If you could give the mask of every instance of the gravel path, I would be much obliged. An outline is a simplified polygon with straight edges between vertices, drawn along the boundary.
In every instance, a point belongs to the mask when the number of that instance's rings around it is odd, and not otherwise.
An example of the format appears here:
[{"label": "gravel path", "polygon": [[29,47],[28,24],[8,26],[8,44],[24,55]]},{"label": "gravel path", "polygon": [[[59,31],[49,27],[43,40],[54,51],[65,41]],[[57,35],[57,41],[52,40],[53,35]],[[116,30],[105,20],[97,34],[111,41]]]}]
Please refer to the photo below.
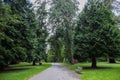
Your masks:
[{"label": "gravel path", "polygon": [[58,63],[52,63],[52,66],[41,73],[37,75],[36,75],[29,79],[30,80],[80,80],[78,77],[80,76],[74,72],[73,72],[67,68]]}]

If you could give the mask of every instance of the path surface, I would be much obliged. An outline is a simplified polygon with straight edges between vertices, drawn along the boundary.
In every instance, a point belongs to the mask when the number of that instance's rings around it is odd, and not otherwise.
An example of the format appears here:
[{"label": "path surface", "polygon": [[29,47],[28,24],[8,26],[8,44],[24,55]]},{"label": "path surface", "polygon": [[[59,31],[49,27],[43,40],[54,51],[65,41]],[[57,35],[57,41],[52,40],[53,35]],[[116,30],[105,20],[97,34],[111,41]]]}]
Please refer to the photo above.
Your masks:
[{"label": "path surface", "polygon": [[52,66],[39,74],[35,76],[34,76],[28,80],[79,80],[79,77],[78,79],[79,75],[74,72],[73,72],[67,68],[58,63],[52,63]]}]

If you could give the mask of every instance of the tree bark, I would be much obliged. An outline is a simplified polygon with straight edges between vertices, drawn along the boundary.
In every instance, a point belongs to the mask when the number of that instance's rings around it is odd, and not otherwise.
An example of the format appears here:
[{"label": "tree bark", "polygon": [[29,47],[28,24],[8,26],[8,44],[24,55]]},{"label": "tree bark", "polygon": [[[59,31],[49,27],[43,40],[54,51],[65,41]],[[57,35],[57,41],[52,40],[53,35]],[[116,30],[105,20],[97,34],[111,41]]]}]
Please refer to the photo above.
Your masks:
[{"label": "tree bark", "polygon": [[97,69],[97,65],[96,62],[97,64],[96,58],[93,54],[91,58],[92,63],[91,68],[95,69],[96,67]]},{"label": "tree bark", "polygon": [[5,66],[4,68],[4,65],[0,65],[0,71],[4,70]]},{"label": "tree bark", "polygon": [[33,66],[36,65],[36,59],[34,59],[33,62]]},{"label": "tree bark", "polygon": [[5,65],[0,65],[0,71],[4,71],[5,69],[9,67],[9,65],[7,64]]},{"label": "tree bark", "polygon": [[69,32],[67,28],[66,31],[66,37],[65,35],[66,41],[66,47],[68,55],[67,54],[69,62],[72,64],[74,64],[74,60],[72,48],[73,42],[72,43],[71,31],[69,29]]},{"label": "tree bark", "polygon": [[72,46],[71,45],[73,44],[69,43],[68,50],[69,55],[68,53],[69,57],[69,62],[72,64],[74,64],[74,60],[72,50]]},{"label": "tree bark", "polygon": [[39,59],[39,65],[42,65],[41,59]]}]

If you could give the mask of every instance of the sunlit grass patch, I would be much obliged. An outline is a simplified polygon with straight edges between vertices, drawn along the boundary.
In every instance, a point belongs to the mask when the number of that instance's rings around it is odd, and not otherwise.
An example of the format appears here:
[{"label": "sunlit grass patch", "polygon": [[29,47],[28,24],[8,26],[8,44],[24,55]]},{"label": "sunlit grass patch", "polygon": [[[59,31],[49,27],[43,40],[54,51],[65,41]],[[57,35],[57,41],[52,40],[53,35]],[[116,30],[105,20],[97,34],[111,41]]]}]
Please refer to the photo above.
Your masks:
[{"label": "sunlit grass patch", "polygon": [[22,63],[15,65],[11,65],[10,68],[4,71],[1,71],[0,74],[0,80],[27,80],[31,77],[46,69],[52,65],[48,63],[44,63],[41,65],[32,66],[30,63]]},{"label": "sunlit grass patch", "polygon": [[82,67],[83,69],[80,75],[82,76],[80,76],[81,80],[120,80],[120,64],[115,63],[117,64],[112,64],[101,62],[103,63],[100,62],[96,65],[98,65],[98,68],[96,69],[91,69],[90,66],[92,64],[88,63],[81,63],[73,65],[68,64],[64,64],[67,66],[71,69],[74,70],[78,67]]}]

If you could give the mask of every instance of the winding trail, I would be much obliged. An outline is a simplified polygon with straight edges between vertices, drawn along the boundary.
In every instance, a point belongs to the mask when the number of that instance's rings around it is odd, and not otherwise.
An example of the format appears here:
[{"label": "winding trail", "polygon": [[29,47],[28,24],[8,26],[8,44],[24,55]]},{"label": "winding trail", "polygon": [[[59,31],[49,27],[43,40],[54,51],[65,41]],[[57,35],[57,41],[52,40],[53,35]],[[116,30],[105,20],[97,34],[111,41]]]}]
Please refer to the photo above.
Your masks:
[{"label": "winding trail", "polygon": [[44,71],[40,73],[37,75],[36,75],[29,79],[30,80],[80,80],[79,77],[80,76],[76,73],[68,69],[67,67],[63,66],[59,63],[52,63],[52,66]]}]

